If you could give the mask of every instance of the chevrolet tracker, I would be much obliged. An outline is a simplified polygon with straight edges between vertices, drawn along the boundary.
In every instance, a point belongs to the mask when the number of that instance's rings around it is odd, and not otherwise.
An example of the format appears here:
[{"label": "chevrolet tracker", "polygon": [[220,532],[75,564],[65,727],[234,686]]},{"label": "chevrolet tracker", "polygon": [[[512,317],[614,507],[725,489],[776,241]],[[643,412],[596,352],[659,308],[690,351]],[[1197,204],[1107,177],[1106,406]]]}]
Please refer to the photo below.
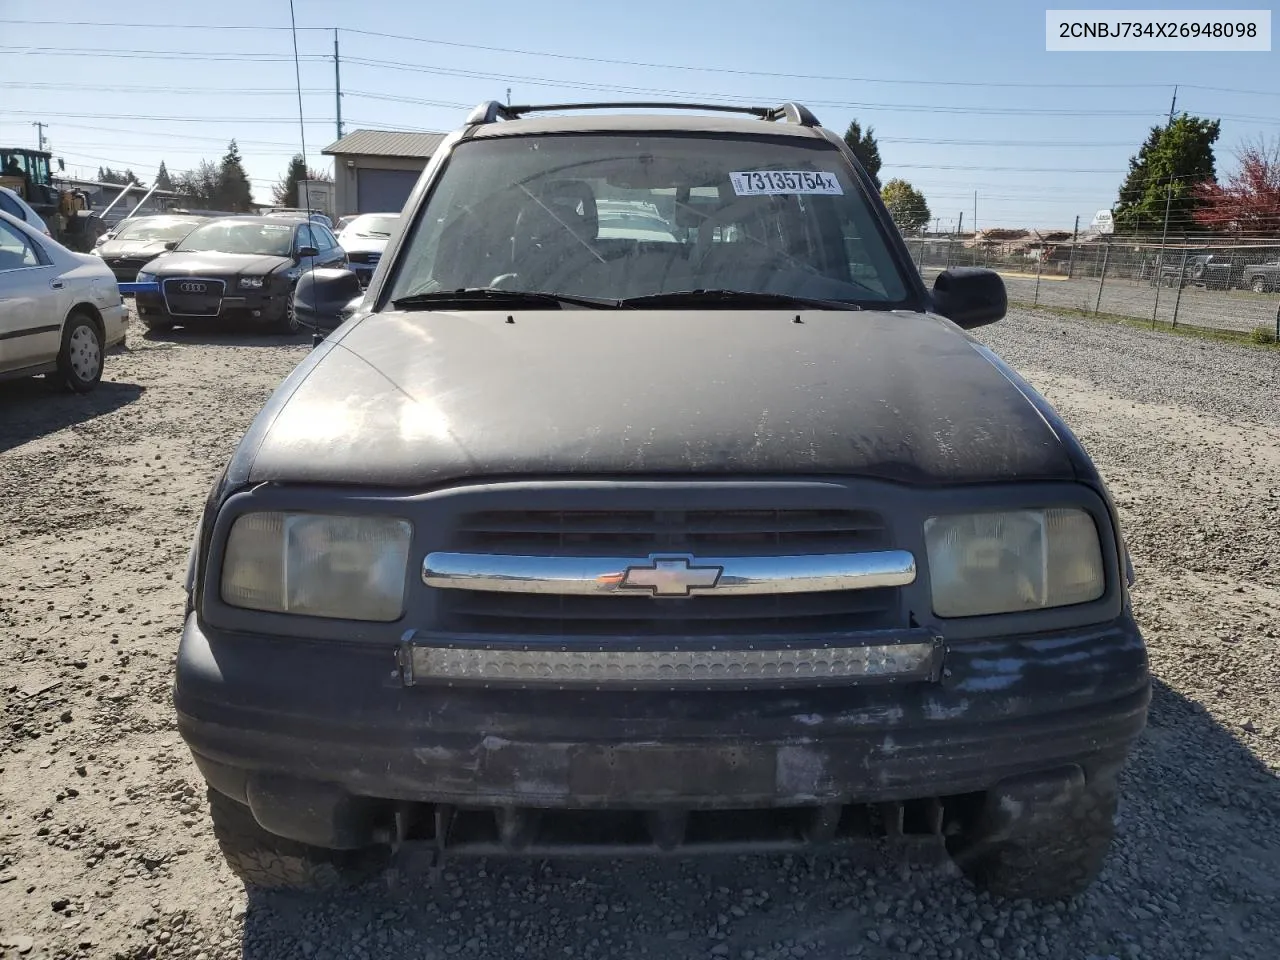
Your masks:
[{"label": "chevrolet tracker", "polygon": [[1001,319],[1007,306],[1002,280],[986,270],[947,270],[926,288],[871,181],[842,142],[802,107],[741,108],[619,103],[611,113],[484,104],[432,155],[368,288],[347,270],[305,272],[295,295],[301,321],[331,331],[267,402],[214,484],[193,547],[175,689],[179,726],[208,785],[214,827],[230,865],[251,885],[307,887],[338,884],[389,858],[515,853],[538,855],[838,848],[873,838],[939,843],[976,884],[1002,895],[1056,898],[1081,892],[1099,872],[1111,843],[1120,769],[1147,716],[1148,658],[1128,601],[1129,566],[1114,507],[1091,460],[1048,402],[965,330]]}]

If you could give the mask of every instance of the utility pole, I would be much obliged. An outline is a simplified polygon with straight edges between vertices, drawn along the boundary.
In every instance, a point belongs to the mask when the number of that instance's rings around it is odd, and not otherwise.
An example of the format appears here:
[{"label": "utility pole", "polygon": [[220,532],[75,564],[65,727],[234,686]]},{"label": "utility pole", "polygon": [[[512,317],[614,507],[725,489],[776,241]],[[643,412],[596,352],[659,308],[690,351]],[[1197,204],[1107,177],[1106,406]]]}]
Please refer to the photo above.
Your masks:
[{"label": "utility pole", "polygon": [[1075,225],[1073,231],[1073,238],[1068,267],[1068,280],[1073,278],[1074,259],[1078,240],[1079,215],[1075,216]]},{"label": "utility pole", "polygon": [[977,211],[978,193],[975,189],[974,197],[973,220],[973,228],[976,236],[977,228]]},{"label": "utility pole", "polygon": [[340,73],[340,60],[338,31],[335,27],[333,43],[334,47],[335,95],[335,110],[337,139],[341,139],[343,135],[343,125],[341,107],[341,98],[342,100]]},{"label": "utility pole", "polygon": [[511,88],[507,86],[506,91],[506,106],[510,107],[511,103]]},{"label": "utility pole", "polygon": [[36,127],[38,131],[38,148],[42,153],[45,148],[45,143],[46,139],[44,134],[44,130],[47,125],[46,123],[37,121],[32,123],[32,126]]},{"label": "utility pole", "polygon": [[[1166,200],[1166,206],[1160,251],[1154,277],[1156,284],[1155,297],[1152,314],[1152,325],[1154,329],[1160,296],[1160,283],[1167,239],[1172,191],[1174,176],[1171,172],[1167,189]],[[1183,279],[1180,272],[1178,280],[1180,287]]]},{"label": "utility pole", "polygon": [[1174,88],[1168,123],[1171,125],[1173,121],[1176,107],[1177,93],[1177,84]]}]

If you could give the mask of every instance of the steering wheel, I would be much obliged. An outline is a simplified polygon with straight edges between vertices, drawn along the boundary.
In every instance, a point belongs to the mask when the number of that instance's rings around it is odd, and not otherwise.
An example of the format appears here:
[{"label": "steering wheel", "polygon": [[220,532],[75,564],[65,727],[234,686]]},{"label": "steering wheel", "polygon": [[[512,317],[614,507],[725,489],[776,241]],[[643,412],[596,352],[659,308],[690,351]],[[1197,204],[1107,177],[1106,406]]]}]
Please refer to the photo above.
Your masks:
[{"label": "steering wheel", "polygon": [[499,289],[516,289],[512,282],[519,279],[519,273],[509,272],[495,276],[488,285],[490,288]]}]

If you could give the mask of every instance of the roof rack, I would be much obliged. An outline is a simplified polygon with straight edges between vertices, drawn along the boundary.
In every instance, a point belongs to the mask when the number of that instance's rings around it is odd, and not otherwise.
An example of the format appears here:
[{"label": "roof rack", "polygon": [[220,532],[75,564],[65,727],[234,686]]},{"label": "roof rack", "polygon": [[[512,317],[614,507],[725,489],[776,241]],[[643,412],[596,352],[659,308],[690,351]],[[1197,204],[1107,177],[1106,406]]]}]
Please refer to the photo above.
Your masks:
[{"label": "roof rack", "polygon": [[747,114],[769,121],[781,120],[806,126],[820,126],[819,121],[809,109],[795,102],[789,102],[776,107],[740,106],[716,104],[650,101],[621,101],[586,103],[572,103],[513,106],[496,101],[487,101],[478,105],[467,118],[467,124],[487,124],[502,120],[515,120],[529,113],[605,109],[632,109],[636,108],[690,110]]}]

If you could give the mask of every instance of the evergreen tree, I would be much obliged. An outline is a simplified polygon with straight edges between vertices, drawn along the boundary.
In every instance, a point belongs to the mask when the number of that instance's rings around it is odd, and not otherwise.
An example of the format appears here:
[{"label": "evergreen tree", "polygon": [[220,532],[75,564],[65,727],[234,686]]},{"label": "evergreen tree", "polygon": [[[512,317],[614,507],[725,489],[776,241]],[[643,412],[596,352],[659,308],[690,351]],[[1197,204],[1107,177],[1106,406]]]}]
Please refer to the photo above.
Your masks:
[{"label": "evergreen tree", "polygon": [[1128,176],[1120,188],[1117,202],[1113,212],[1116,229],[1123,232],[1155,234],[1163,229],[1168,204],[1168,222],[1176,229],[1185,230],[1193,224],[1195,210],[1204,203],[1197,191],[1198,185],[1216,181],[1213,145],[1219,136],[1220,121],[1188,116],[1184,113],[1165,126],[1152,128],[1137,155],[1130,159]]},{"label": "evergreen tree", "polygon": [[243,166],[243,159],[239,152],[237,143],[233,138],[229,144],[218,171],[218,182],[215,205],[220,209],[234,213],[247,212],[252,209],[252,197],[250,183]]},{"label": "evergreen tree", "polygon": [[873,128],[869,126],[864,134],[859,124],[856,120],[851,122],[844,136],[844,140],[874,182],[878,190],[882,186],[878,176],[882,163]]}]

